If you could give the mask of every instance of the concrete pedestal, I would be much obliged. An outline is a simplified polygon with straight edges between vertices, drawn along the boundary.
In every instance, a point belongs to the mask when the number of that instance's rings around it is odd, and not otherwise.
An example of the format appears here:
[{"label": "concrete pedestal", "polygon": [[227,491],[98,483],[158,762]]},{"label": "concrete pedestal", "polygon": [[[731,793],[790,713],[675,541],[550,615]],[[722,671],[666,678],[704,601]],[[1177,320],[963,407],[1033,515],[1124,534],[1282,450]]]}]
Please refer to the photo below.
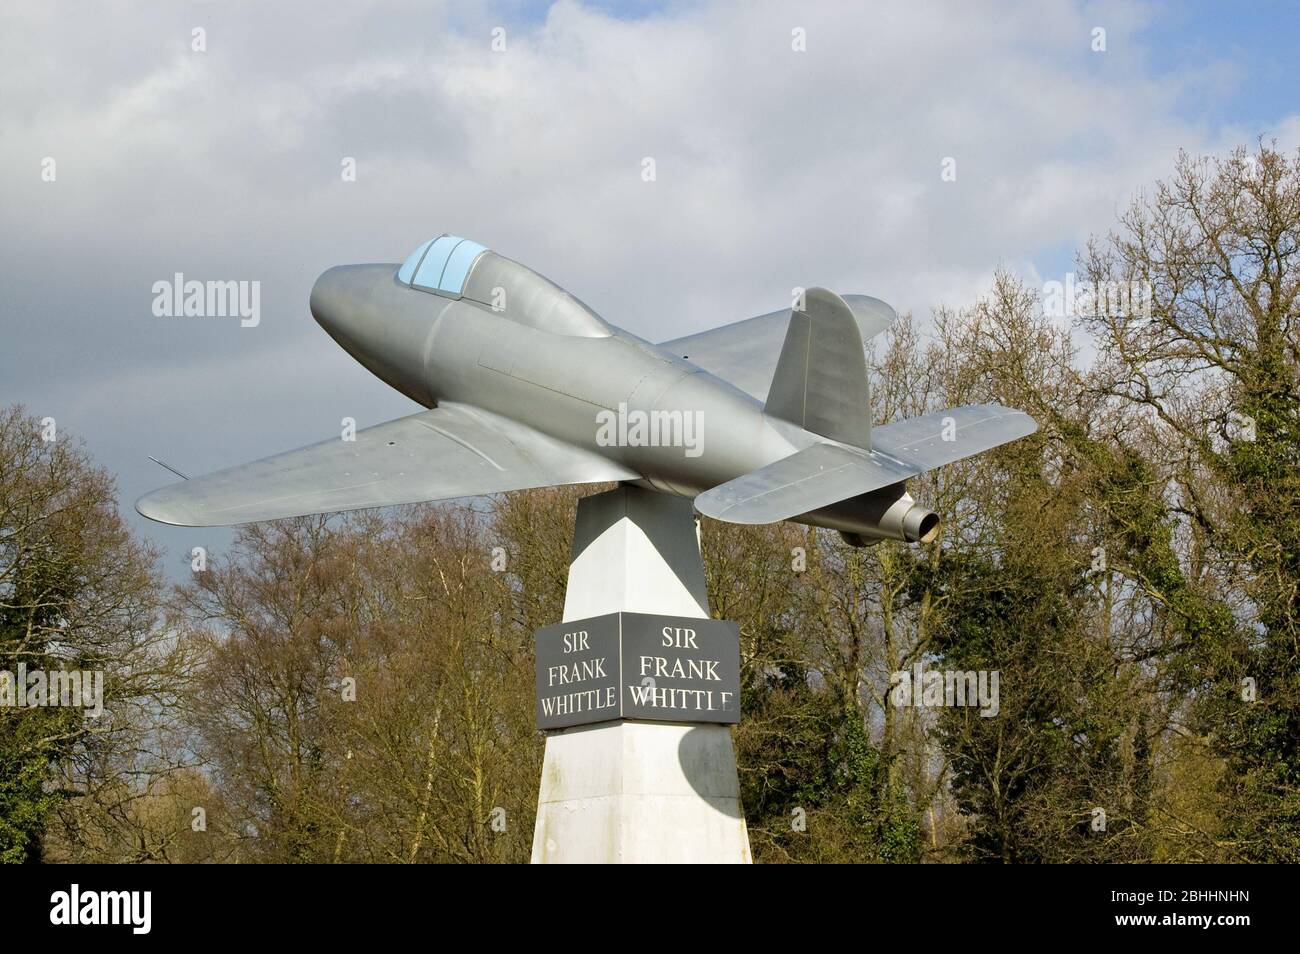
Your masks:
[{"label": "concrete pedestal", "polygon": [[[729,725],[617,721],[551,731],[547,736],[532,854],[532,863],[749,863],[751,858]],[[579,501],[563,621],[579,620],[619,611],[709,618],[708,602],[692,506],[688,500],[625,486]]]}]

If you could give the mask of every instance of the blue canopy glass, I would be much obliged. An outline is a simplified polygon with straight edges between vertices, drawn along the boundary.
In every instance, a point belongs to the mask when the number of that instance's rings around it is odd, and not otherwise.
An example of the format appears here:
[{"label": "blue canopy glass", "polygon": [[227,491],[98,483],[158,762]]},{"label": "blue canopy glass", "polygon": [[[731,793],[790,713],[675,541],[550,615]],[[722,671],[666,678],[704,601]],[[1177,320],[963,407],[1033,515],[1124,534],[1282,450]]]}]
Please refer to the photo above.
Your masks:
[{"label": "blue canopy glass", "polygon": [[457,297],[461,295],[465,281],[473,264],[482,253],[487,251],[486,247],[467,239],[445,234],[421,244],[399,268],[397,274],[398,280],[415,288]]}]

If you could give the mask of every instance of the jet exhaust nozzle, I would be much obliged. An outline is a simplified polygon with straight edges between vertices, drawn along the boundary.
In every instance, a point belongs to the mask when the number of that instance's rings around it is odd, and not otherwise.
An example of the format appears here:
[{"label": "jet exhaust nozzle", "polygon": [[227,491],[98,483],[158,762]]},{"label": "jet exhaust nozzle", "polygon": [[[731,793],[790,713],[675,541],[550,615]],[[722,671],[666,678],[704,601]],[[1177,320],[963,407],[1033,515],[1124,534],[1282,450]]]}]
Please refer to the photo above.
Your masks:
[{"label": "jet exhaust nozzle", "polygon": [[916,504],[908,493],[881,493],[877,492],[853,499],[846,511],[821,513],[825,524],[840,530],[843,539],[849,544],[856,547],[870,546],[882,540],[893,540],[911,543],[930,543],[937,536],[941,522],[937,514],[925,507]]},{"label": "jet exhaust nozzle", "polygon": [[932,511],[920,506],[914,505],[905,514],[902,523],[902,531],[904,539],[909,542],[929,543],[936,537],[940,526],[940,518]]}]

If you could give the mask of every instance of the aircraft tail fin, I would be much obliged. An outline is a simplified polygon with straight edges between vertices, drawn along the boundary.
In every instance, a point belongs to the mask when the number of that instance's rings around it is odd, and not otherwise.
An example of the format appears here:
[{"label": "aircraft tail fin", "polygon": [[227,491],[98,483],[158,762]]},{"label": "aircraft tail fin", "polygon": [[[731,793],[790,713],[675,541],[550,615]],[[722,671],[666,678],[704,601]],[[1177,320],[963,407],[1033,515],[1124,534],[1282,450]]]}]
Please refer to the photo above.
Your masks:
[{"label": "aircraft tail fin", "polygon": [[827,289],[814,287],[806,290],[803,310],[793,310],[765,406],[766,413],[793,423],[823,437],[865,449],[870,449],[870,399],[862,335],[853,313],[843,298]]}]

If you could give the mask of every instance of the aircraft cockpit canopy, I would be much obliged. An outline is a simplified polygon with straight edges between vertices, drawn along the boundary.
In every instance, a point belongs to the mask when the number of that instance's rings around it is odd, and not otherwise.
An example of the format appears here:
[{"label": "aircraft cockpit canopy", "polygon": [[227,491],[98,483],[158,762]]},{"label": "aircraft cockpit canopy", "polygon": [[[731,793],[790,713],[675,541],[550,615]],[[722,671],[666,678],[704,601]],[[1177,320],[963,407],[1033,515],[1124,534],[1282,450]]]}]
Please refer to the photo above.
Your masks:
[{"label": "aircraft cockpit canopy", "polygon": [[543,276],[468,239],[444,234],[422,244],[397,268],[396,279],[413,289],[484,306],[505,318],[554,334],[587,337],[604,337],[610,335],[610,329],[591,309]]},{"label": "aircraft cockpit canopy", "polygon": [[401,282],[423,290],[438,292],[454,297],[460,297],[471,268],[479,256],[487,250],[485,246],[464,238],[444,234],[419,246],[398,269],[397,277]]}]

